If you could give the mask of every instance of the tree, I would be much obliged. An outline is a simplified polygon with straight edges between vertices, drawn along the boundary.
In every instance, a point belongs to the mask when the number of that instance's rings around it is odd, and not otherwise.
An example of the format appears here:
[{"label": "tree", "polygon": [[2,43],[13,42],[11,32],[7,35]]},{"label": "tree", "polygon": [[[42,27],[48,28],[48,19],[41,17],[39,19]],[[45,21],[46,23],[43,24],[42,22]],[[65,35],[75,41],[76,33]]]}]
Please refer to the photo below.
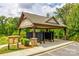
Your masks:
[{"label": "tree", "polygon": [[1,34],[5,34],[5,25],[6,21],[5,18],[7,17],[3,16],[0,16],[0,32]]},{"label": "tree", "polygon": [[63,20],[65,25],[66,23],[68,30],[68,36],[70,39],[74,39],[74,40],[78,39],[79,35],[78,32],[79,34],[79,27],[78,29],[79,25],[79,4],[75,3],[77,4],[72,4],[74,3],[71,4],[69,3],[65,5],[61,8],[57,9],[55,13],[56,15],[56,17],[64,19]]},{"label": "tree", "polygon": [[4,16],[0,16],[0,35],[3,35],[1,34],[6,35],[12,35],[14,31],[18,30],[17,29],[17,27],[19,19],[18,17],[11,18],[13,17],[8,17],[8,18]]}]

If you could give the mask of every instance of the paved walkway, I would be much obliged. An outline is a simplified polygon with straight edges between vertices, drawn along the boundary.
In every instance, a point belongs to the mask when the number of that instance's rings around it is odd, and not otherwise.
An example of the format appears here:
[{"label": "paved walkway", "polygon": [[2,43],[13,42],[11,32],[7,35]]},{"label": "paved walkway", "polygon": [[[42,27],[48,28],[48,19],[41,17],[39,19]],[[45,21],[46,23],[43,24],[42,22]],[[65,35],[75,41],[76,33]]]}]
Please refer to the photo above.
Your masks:
[{"label": "paved walkway", "polygon": [[35,55],[36,56],[79,56],[79,43],[78,42],[74,42],[74,43],[68,45],[55,49],[42,53]]},{"label": "paved walkway", "polygon": [[0,49],[1,48],[9,45],[7,44],[3,44],[5,45],[0,45]]},{"label": "paved walkway", "polygon": [[[0,48],[2,48],[6,46],[8,46],[8,44],[3,44],[5,45],[0,45]],[[21,44],[20,42],[19,44]],[[16,45],[15,43],[14,45]]]},{"label": "paved walkway", "polygon": [[28,49],[26,49],[14,52],[9,53],[1,54],[0,55],[5,56],[23,56],[32,55],[43,52],[48,50],[57,48],[58,47],[72,43],[73,41],[60,40],[55,40],[55,42],[46,42],[45,44],[41,44],[40,46]]}]

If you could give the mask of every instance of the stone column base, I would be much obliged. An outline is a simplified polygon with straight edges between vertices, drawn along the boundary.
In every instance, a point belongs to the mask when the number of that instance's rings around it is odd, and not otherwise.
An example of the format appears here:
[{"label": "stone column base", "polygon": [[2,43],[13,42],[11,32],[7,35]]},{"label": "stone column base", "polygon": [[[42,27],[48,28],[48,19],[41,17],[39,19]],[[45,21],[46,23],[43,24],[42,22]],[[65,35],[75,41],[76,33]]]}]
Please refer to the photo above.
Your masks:
[{"label": "stone column base", "polygon": [[32,38],[30,39],[31,41],[31,46],[37,46],[37,38]]}]

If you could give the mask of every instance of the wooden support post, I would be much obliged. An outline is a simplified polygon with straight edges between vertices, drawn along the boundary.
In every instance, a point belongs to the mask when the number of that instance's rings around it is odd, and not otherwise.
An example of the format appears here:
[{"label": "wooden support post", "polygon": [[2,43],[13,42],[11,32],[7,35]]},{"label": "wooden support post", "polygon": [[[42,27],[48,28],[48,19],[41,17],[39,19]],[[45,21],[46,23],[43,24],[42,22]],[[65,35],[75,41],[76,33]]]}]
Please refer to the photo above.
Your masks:
[{"label": "wooden support post", "polygon": [[19,29],[19,34],[20,36],[21,29]]},{"label": "wooden support post", "polygon": [[35,32],[35,28],[33,28],[33,38],[35,38],[36,37]]},{"label": "wooden support post", "polygon": [[53,41],[54,43],[54,30],[52,34],[53,38],[52,37]]},{"label": "wooden support post", "polygon": [[67,40],[67,33],[66,35],[67,30],[68,29],[64,28],[64,39]]},{"label": "wooden support post", "polygon": [[54,43],[54,31],[52,32],[51,30],[51,42],[53,40]]},{"label": "wooden support post", "polygon": [[8,49],[10,49],[10,45],[9,38],[8,39]]},{"label": "wooden support post", "polygon": [[41,35],[40,44],[42,44],[42,34],[44,33],[41,33]]},{"label": "wooden support post", "polygon": [[37,40],[35,30],[35,28],[33,28],[33,37],[31,39],[31,43],[32,45],[31,44],[32,47],[37,45]]},{"label": "wooden support post", "polygon": [[19,41],[20,37],[19,36],[17,44],[17,48],[19,48],[19,44],[20,40]]},{"label": "wooden support post", "polygon": [[52,43],[52,31],[51,34],[51,40],[50,40]]},{"label": "wooden support post", "polygon": [[[45,39],[45,41],[50,41],[50,39]],[[50,29],[46,29],[46,32],[50,31],[48,30]]]},{"label": "wooden support post", "polygon": [[43,37],[43,42],[45,45],[45,33],[43,33],[44,39]]},{"label": "wooden support post", "polygon": [[46,29],[46,32],[48,32],[48,29]]}]

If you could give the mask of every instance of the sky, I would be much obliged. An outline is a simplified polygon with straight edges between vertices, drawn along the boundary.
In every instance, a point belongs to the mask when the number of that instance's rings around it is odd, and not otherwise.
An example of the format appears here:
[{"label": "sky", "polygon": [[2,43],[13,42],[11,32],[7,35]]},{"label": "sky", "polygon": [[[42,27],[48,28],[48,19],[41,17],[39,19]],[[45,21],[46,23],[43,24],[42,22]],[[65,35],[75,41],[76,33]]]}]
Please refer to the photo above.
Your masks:
[{"label": "sky", "polygon": [[56,11],[56,8],[60,8],[65,4],[59,3],[0,3],[0,13],[1,17],[3,14],[3,16],[12,17],[20,16],[21,14],[21,12],[24,12],[22,11],[35,14],[43,16],[46,16],[47,13],[51,14],[49,15],[54,15],[53,12]]}]

